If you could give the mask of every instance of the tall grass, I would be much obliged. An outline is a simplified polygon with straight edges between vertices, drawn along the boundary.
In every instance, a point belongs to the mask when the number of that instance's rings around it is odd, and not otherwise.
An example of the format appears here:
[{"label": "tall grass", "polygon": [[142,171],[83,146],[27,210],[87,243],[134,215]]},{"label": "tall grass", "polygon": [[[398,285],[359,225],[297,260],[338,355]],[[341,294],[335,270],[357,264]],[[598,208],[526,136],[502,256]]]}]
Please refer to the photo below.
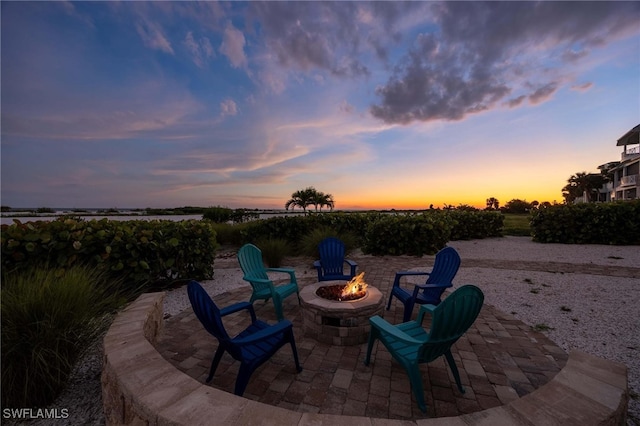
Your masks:
[{"label": "tall grass", "polygon": [[255,245],[260,248],[262,255],[264,261],[268,267],[281,267],[285,256],[289,254],[290,250],[288,242],[284,239],[272,238],[259,240]]},{"label": "tall grass", "polygon": [[107,276],[93,268],[76,266],[67,270],[64,275],[57,277],[54,270],[42,267],[3,276],[2,287],[0,294],[2,385],[2,406],[6,408],[33,407],[43,407],[51,403],[63,389],[74,364],[93,340],[107,328],[111,314],[131,296],[123,293],[121,283],[109,281]]}]

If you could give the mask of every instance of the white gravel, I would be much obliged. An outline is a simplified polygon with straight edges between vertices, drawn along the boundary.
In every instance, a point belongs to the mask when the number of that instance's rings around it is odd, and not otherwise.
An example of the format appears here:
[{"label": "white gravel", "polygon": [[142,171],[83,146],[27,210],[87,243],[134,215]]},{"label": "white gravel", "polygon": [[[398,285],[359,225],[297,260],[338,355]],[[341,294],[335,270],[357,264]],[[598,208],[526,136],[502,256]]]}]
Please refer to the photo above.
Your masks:
[{"label": "white gravel", "polygon": [[[493,239],[450,242],[463,258],[463,264],[454,282],[455,286],[471,283],[479,286],[485,294],[485,302],[506,313],[510,313],[531,326],[549,327],[544,333],[565,350],[577,349],[608,359],[626,364],[629,370],[629,384],[632,394],[629,406],[629,425],[640,425],[640,317],[639,313],[640,295],[640,280],[636,279],[574,273],[555,273],[534,271],[464,267],[464,259],[477,259],[517,261],[559,262],[640,268],[640,246],[573,245],[533,243],[529,237],[506,237]],[[71,385],[52,407],[68,408],[71,416],[64,424],[103,425],[99,376],[100,370],[100,350],[96,349],[77,369],[87,380],[77,380],[77,373]],[[230,259],[216,263],[214,280],[201,282],[206,290],[213,295],[245,286],[240,269]],[[165,315],[175,315],[190,306],[184,287],[167,292],[165,300]],[[43,422],[29,424],[48,424]]]}]

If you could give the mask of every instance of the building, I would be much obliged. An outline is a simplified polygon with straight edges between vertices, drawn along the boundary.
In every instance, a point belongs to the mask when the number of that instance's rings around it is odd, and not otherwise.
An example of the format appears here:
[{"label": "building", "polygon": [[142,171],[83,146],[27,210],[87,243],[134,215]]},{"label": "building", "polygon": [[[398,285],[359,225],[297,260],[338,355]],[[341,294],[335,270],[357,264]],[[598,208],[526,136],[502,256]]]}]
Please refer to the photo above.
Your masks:
[{"label": "building", "polygon": [[617,141],[617,146],[622,146],[623,150],[621,154],[621,159],[620,163],[608,169],[612,180],[609,190],[609,200],[632,200],[640,198],[640,123],[628,132]]}]

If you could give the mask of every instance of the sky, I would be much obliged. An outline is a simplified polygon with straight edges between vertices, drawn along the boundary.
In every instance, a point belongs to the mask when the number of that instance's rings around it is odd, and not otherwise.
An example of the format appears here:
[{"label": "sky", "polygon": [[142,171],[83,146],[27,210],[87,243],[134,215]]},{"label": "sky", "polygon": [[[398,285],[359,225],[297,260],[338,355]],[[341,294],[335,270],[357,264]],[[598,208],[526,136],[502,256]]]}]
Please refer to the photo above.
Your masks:
[{"label": "sky", "polygon": [[293,192],[311,186],[334,197],[336,209],[419,209],[464,204],[484,207],[487,199],[562,202],[561,190],[572,173],[597,171],[598,165],[621,159],[616,140],[640,122],[640,2],[226,2],[1,2],[1,204],[9,207],[166,208],[185,206],[224,206],[232,208],[282,208]]}]

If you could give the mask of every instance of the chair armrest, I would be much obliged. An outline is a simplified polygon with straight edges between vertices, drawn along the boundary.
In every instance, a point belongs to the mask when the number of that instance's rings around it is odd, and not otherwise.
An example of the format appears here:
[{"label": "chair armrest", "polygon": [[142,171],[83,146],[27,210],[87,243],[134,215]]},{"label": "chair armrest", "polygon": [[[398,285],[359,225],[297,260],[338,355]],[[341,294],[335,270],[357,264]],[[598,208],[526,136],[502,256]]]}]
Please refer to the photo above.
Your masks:
[{"label": "chair armrest", "polygon": [[419,324],[422,324],[424,317],[424,315],[428,312],[432,315],[437,307],[436,305],[428,304],[423,304],[421,305],[420,305],[418,314],[416,320]]},{"label": "chair armrest", "polygon": [[239,302],[225,307],[219,310],[222,317],[223,316],[233,313],[237,312],[244,309],[248,309],[253,308],[251,304],[245,301],[243,302]]},{"label": "chair armrest", "polygon": [[270,326],[250,335],[240,339],[233,341],[239,345],[247,345],[255,343],[263,340],[272,336],[283,332],[289,329],[293,326],[290,320],[282,320],[275,324]]},{"label": "chair armrest", "polygon": [[352,267],[356,267],[357,266],[357,262],[347,259],[345,259],[345,261],[348,265]]},{"label": "chair armrest", "polygon": [[430,273],[428,272],[406,271],[398,271],[400,272],[396,272],[394,281],[393,286],[394,287],[399,287],[400,283],[400,279],[404,276],[415,276],[426,275],[430,275]]},{"label": "chair armrest", "polygon": [[369,320],[372,327],[378,328],[381,332],[392,335],[395,338],[407,344],[411,345],[415,345],[419,346],[423,343],[422,341],[415,339],[406,333],[400,330],[395,326],[389,323],[381,317],[376,315],[370,318]]},{"label": "chair armrest", "polygon": [[435,284],[431,283],[433,284],[415,284],[413,294],[413,298],[417,297],[418,293],[420,290],[431,289],[437,289],[448,288],[452,287],[452,283],[446,284],[439,284],[435,283]]},{"label": "chair armrest", "polygon": [[313,266],[316,268],[321,268],[321,265],[320,260],[317,260],[313,262]]},{"label": "chair armrest", "polygon": [[432,284],[416,284],[415,286],[421,289],[438,288],[447,288],[452,287],[452,283],[444,284],[434,283],[430,283]]},{"label": "chair armrest", "polygon": [[243,276],[243,280],[250,282],[262,284],[267,284],[271,286],[273,286],[272,280],[248,276],[244,275],[246,276]]},{"label": "chair armrest", "polygon": [[400,272],[396,272],[396,276],[411,276],[426,275],[430,275],[431,272],[411,271],[398,271]]},{"label": "chair armrest", "polygon": [[290,276],[293,282],[294,279],[295,281],[295,270],[291,268],[266,268],[265,270],[267,271],[284,273],[288,273]]},{"label": "chair armrest", "polygon": [[251,316],[252,322],[256,320],[255,309],[254,311],[253,305],[248,302],[244,301],[245,302],[239,302],[220,309],[220,313],[221,317],[243,310],[248,310]]}]

